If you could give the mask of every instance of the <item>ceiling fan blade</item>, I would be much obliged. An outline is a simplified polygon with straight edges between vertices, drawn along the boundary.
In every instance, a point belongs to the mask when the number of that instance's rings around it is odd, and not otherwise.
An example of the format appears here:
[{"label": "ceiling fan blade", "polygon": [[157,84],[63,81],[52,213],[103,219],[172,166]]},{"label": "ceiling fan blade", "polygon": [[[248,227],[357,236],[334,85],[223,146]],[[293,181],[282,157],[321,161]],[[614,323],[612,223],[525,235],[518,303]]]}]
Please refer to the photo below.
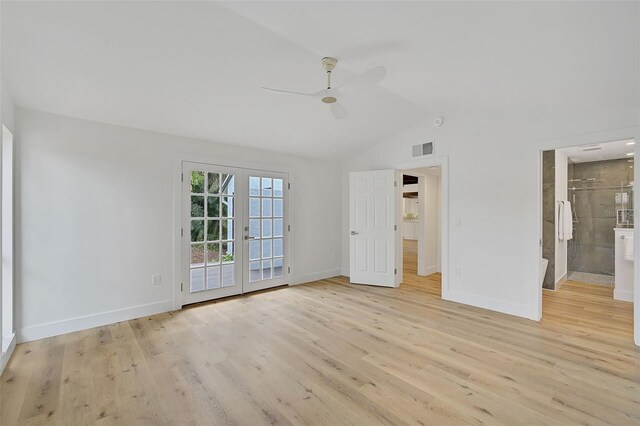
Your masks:
[{"label": "ceiling fan blade", "polygon": [[331,104],[330,108],[333,115],[335,119],[342,119],[346,118],[349,114],[347,110],[345,109],[343,105],[338,102],[334,102],[336,103]]},{"label": "ceiling fan blade", "polygon": [[371,69],[360,74],[351,80],[348,81],[338,89],[346,89],[347,91],[358,90],[365,87],[372,86],[376,84],[382,80],[386,75],[387,70],[385,66],[380,66]]},{"label": "ceiling fan blade", "polygon": [[272,92],[289,94],[305,96],[312,97],[318,97],[322,92],[323,91],[312,93],[305,93],[292,91],[262,87],[262,89],[268,91]]}]

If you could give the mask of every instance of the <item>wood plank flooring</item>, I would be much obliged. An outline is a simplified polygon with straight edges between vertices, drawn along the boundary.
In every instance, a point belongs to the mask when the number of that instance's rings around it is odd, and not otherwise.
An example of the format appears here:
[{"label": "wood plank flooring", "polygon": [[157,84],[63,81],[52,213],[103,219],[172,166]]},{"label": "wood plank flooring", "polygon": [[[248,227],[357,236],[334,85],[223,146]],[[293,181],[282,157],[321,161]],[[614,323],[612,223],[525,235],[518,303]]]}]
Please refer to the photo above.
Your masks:
[{"label": "wood plank flooring", "polygon": [[404,283],[398,290],[352,285],[343,277],[247,296],[19,345],[0,380],[0,422],[3,426],[47,424],[72,425],[231,425],[294,424],[332,425],[577,424],[640,424],[640,352],[632,343],[632,304],[612,301],[611,290],[568,281],[558,293],[544,292],[544,319],[540,323],[440,300],[439,276],[419,277],[415,275],[415,256],[408,247]]}]

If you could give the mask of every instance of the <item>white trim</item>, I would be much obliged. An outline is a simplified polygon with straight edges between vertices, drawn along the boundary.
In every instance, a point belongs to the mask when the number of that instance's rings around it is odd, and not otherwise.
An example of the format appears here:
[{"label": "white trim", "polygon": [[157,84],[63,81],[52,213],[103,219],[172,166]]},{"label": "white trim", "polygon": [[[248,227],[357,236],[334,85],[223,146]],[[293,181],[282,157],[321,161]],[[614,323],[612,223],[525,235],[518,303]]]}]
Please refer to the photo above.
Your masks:
[{"label": "white trim", "polygon": [[629,291],[618,290],[614,289],[613,296],[614,300],[624,301],[627,302],[632,302],[633,304],[633,292]]},{"label": "white trim", "polygon": [[528,318],[529,312],[529,307],[526,305],[516,304],[497,299],[491,298],[453,290],[449,290],[447,300],[485,309],[499,312],[520,317]]},{"label": "white trim", "polygon": [[441,246],[441,296],[443,300],[452,300],[450,295],[449,274],[449,176],[449,161],[448,156],[429,156],[395,164],[393,168],[397,170],[404,170],[423,167],[440,166],[441,170],[440,182],[441,200],[441,238],[440,242]]},{"label": "white trim", "polygon": [[435,273],[440,272],[438,266],[436,265],[425,268],[425,272],[424,275],[427,276]]},{"label": "white trim", "polygon": [[22,328],[18,333],[18,339],[19,343],[26,342],[73,332],[106,325],[128,320],[144,317],[173,310],[173,301],[171,299],[163,301],[100,313],[83,316]]},{"label": "white trim", "polygon": [[2,342],[2,346],[3,350],[0,357],[0,375],[2,374],[12,355],[16,345],[16,337],[15,332],[9,336],[3,337]]},{"label": "white trim", "polygon": [[293,277],[290,285],[297,285],[306,283],[339,276],[343,275],[341,269],[330,269],[332,270],[327,270],[309,274],[299,277]]}]

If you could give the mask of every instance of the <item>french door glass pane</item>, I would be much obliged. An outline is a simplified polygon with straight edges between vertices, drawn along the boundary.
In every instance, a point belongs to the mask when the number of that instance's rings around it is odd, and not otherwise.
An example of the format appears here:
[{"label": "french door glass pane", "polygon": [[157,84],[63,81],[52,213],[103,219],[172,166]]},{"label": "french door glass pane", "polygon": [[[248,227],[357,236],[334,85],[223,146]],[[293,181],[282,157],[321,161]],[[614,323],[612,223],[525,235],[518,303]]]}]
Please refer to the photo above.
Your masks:
[{"label": "french door glass pane", "polygon": [[252,196],[260,196],[260,178],[258,177],[250,177],[249,180],[249,195]]},{"label": "french door glass pane", "polygon": [[252,218],[260,217],[260,199],[258,198],[250,198],[249,203],[249,217]]},{"label": "french door glass pane", "polygon": [[222,174],[222,194],[227,195],[235,195],[235,179],[234,175],[230,174]]},{"label": "french door glass pane", "polygon": [[204,276],[204,268],[199,268],[195,269],[191,269],[190,274],[190,281],[191,283],[190,288],[191,292],[196,292],[204,290],[205,283]]},{"label": "french door glass pane", "polygon": [[283,258],[277,258],[273,260],[273,274],[274,278],[277,277],[281,277],[284,275],[283,266]]},{"label": "french door glass pane", "polygon": [[209,243],[211,244],[207,244],[207,264],[216,264],[220,263],[220,248],[219,243]]},{"label": "french door glass pane", "polygon": [[262,178],[262,196],[265,197],[271,197],[272,195],[272,179],[270,178]]},{"label": "french door glass pane", "polygon": [[283,200],[281,199],[274,199],[273,202],[273,209],[274,213],[273,216],[276,217],[283,217]]},{"label": "french door glass pane", "polygon": [[276,197],[283,197],[283,180],[281,179],[273,179],[273,184],[274,192],[273,196]]},{"label": "french door glass pane", "polygon": [[204,235],[205,237],[204,228],[204,220],[191,220],[191,242],[199,242],[204,241]]},{"label": "french door glass pane", "polygon": [[216,173],[208,173],[208,184],[207,188],[208,188],[207,192],[210,194],[219,194],[220,190],[220,174]]},{"label": "french door glass pane", "polygon": [[249,222],[249,237],[254,238],[259,238],[260,236],[260,219],[250,219]]},{"label": "french door glass pane", "polygon": [[215,289],[221,287],[220,272],[220,266],[216,266],[212,267],[207,267],[207,290]]},{"label": "french door glass pane", "polygon": [[212,218],[216,218],[220,216],[220,197],[216,196],[211,196],[207,197],[207,216]]},{"label": "french door glass pane", "polygon": [[200,171],[193,171],[191,174],[191,181],[190,183],[191,193],[203,193],[204,191],[205,179],[204,172]]},{"label": "french door glass pane", "polygon": [[215,289],[222,287],[235,285],[235,237],[234,228],[235,224],[234,211],[235,177],[231,174],[199,171],[192,171],[190,185],[191,193],[191,227],[190,238],[191,242],[190,255],[191,259],[190,284],[190,292],[196,292]]},{"label": "french door glass pane", "polygon": [[276,237],[282,237],[283,235],[283,219],[274,219],[273,222],[273,236]]},{"label": "french door glass pane", "polygon": [[192,197],[191,195],[191,217],[204,217],[204,197],[202,196],[193,195]]},{"label": "french door glass pane", "polygon": [[260,259],[260,241],[258,240],[250,240],[249,243],[249,260],[256,260]]},{"label": "french door glass pane", "polygon": [[249,265],[249,281],[252,282],[260,281],[262,279],[261,277],[261,273],[260,262],[258,261],[256,262],[250,262]]}]

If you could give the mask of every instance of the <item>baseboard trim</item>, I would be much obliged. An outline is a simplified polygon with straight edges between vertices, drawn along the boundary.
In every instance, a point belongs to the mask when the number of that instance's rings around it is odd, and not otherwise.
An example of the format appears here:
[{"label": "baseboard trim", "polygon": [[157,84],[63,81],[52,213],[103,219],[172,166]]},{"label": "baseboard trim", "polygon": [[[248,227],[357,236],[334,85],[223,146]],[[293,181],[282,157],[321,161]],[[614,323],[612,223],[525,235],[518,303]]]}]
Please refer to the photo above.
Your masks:
[{"label": "baseboard trim", "polygon": [[568,274],[566,272],[564,275],[557,280],[554,286],[554,290],[559,290],[568,278]]},{"label": "baseboard trim", "polygon": [[425,275],[430,275],[435,273],[440,272],[440,268],[436,265],[435,266],[431,266],[426,268],[426,272]]},{"label": "baseboard trim", "polygon": [[518,304],[471,294],[449,289],[446,299],[447,300],[493,311],[530,319],[535,319],[531,318],[529,306]]},{"label": "baseboard trim", "polygon": [[346,277],[350,277],[350,269],[348,268],[341,268],[341,274],[339,274]]},{"label": "baseboard trim", "polygon": [[341,275],[341,269],[330,269],[332,270],[327,270],[305,275],[300,277],[295,277],[290,285],[297,285],[329,278],[339,276]]},{"label": "baseboard trim", "polygon": [[18,342],[22,343],[73,332],[115,323],[165,312],[173,311],[173,300],[167,300],[158,302],[95,314],[83,316],[22,328],[18,333]]},{"label": "baseboard trim", "polygon": [[1,352],[0,359],[0,375],[2,374],[12,355],[16,345],[16,334],[14,333],[10,336],[2,338],[2,347],[7,349]]},{"label": "baseboard trim", "polygon": [[629,302],[633,302],[633,292],[631,291],[618,290],[614,289],[613,295],[615,300]]}]

